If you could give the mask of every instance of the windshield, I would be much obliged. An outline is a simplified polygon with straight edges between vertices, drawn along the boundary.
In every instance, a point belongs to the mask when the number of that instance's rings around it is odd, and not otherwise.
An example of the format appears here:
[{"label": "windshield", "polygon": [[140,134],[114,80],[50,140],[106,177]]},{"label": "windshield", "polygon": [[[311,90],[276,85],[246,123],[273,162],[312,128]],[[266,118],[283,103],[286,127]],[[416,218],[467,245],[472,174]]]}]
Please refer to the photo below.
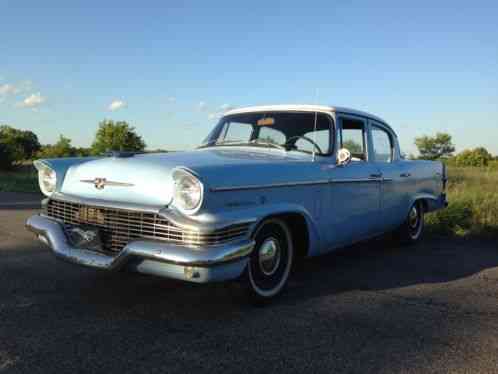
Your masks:
[{"label": "windshield", "polygon": [[332,151],[330,145],[332,126],[331,117],[323,113],[305,112],[273,112],[269,113],[251,113],[237,114],[223,117],[204,143],[202,147],[217,146],[243,145],[278,148],[305,152],[307,153],[328,154]]}]

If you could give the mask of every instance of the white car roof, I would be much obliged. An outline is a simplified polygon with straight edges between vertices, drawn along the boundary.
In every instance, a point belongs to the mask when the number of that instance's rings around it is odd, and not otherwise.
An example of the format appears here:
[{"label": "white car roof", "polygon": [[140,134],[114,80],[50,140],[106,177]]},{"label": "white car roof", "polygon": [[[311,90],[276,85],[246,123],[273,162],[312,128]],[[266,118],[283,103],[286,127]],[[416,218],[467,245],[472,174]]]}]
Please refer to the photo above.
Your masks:
[{"label": "white car roof", "polygon": [[344,113],[366,117],[376,120],[385,124],[388,123],[379,117],[369,113],[349,108],[335,106],[315,105],[267,105],[265,106],[253,106],[234,109],[226,112],[224,115],[228,115],[245,113],[256,112],[286,111],[303,111],[316,112],[314,111],[323,112],[331,112]]}]

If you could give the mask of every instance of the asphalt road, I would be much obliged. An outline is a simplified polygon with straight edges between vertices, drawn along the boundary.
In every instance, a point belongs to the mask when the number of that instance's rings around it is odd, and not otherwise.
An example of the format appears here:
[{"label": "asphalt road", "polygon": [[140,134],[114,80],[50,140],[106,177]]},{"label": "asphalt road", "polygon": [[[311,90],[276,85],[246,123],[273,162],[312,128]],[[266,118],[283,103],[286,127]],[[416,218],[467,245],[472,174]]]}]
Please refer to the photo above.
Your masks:
[{"label": "asphalt road", "polygon": [[[0,372],[107,372],[209,373],[226,372],[243,372],[404,373],[461,373],[498,372],[498,249],[496,243],[465,242],[430,239],[413,248],[396,248],[383,242],[372,242],[337,253],[309,261],[294,275],[287,293],[275,303],[264,308],[255,308],[233,298],[224,285],[199,286],[129,273],[103,273],[59,262],[23,228],[24,220],[34,212],[27,203],[32,200],[24,195],[22,206],[0,207]],[[11,195],[9,203],[17,202],[16,195]]]}]

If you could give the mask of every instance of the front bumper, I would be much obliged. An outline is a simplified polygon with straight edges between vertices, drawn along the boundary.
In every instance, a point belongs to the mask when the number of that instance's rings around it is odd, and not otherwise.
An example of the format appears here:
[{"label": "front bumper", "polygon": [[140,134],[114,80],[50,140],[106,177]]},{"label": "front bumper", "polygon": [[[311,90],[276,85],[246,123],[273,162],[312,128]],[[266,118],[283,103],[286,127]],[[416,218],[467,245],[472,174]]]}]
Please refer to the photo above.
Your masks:
[{"label": "front bumper", "polygon": [[42,215],[34,215],[27,220],[26,225],[27,229],[36,234],[39,239],[50,247],[53,253],[59,258],[68,262],[93,268],[111,271],[115,271],[127,268],[138,272],[199,283],[228,280],[236,278],[241,275],[247,265],[248,257],[254,246],[254,241],[247,239],[222,245],[203,248],[192,248],[159,241],[138,240],[130,242],[117,255],[110,255],[78,248],[71,246],[60,223],[53,219]]}]

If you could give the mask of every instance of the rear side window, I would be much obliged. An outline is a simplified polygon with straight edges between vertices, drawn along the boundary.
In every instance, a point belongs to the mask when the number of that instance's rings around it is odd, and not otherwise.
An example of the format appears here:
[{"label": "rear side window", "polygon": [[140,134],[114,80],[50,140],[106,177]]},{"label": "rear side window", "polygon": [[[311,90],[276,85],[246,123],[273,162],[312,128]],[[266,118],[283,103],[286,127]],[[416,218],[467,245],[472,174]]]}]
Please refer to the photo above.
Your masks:
[{"label": "rear side window", "polygon": [[342,125],[341,138],[341,148],[345,148],[349,150],[352,156],[352,161],[367,161],[366,133],[365,122],[361,120],[348,118],[341,118]]},{"label": "rear side window", "polygon": [[372,126],[372,137],[374,152],[375,162],[392,162],[393,158],[393,146],[391,136],[387,131],[377,126]]}]

